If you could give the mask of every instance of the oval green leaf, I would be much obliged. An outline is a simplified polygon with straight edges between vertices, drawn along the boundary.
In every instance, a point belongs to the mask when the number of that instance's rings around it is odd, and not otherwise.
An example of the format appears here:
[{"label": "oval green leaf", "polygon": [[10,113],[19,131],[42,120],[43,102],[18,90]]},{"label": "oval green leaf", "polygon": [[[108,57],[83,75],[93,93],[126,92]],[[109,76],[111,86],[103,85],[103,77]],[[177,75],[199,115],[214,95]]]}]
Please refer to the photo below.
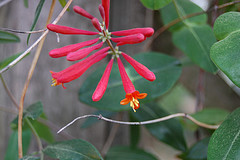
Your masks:
[{"label": "oval green leaf", "polygon": [[157,10],[165,6],[171,2],[173,0],[140,0],[145,7],[152,10]]},{"label": "oval green leaf", "polygon": [[116,146],[118,147],[114,147],[110,148],[110,149],[107,154],[105,160],[157,160],[157,158],[151,154],[141,149],[133,148],[126,146]]},{"label": "oval green leaf", "polygon": [[75,140],[64,141],[55,143],[51,145],[48,145],[43,151],[43,153],[53,158],[59,159],[62,160],[103,160],[103,159],[100,154],[95,147],[91,144],[83,140],[79,139],[73,139]]},{"label": "oval green leaf", "polygon": [[211,58],[218,68],[222,71],[227,75],[229,79],[231,79],[233,83],[239,87],[240,87],[240,70],[239,72],[240,64],[240,45],[238,44],[240,41],[240,31],[237,31],[232,33],[224,39],[216,43],[212,46],[210,56],[211,54]]},{"label": "oval green leaf", "polygon": [[[155,137],[159,140],[169,145],[178,150],[182,151],[186,151],[187,148],[184,136],[183,135],[183,130],[179,122],[175,119],[171,119],[169,120],[157,123],[146,125],[145,125],[148,131]],[[151,120],[163,117],[169,115],[168,113],[156,104],[143,104],[145,105],[141,105],[141,109],[138,109],[136,113],[132,113],[132,114],[138,121],[142,121]]]},{"label": "oval green leaf", "polygon": [[217,18],[214,24],[214,31],[215,35],[218,40],[221,40],[225,38],[231,33],[235,31],[239,31],[240,29],[240,13],[238,12],[229,12],[224,14],[223,14]]},{"label": "oval green leaf", "polygon": [[227,116],[228,116],[229,112],[226,110],[218,108],[204,108],[204,109],[196,113],[191,115],[193,117],[199,121],[207,124],[211,124],[214,125],[219,124],[224,121]]},{"label": "oval green leaf", "polygon": [[208,150],[208,160],[238,160],[240,156],[240,129],[240,108],[238,108],[230,114],[227,118],[213,134],[210,140]]},{"label": "oval green leaf", "polygon": [[[125,68],[136,89],[141,93],[147,93],[148,95],[144,100],[140,100],[140,104],[146,102],[156,98],[162,95],[172,88],[173,86],[179,78],[181,73],[181,69],[180,62],[176,59],[172,57],[162,54],[154,52],[150,52],[148,53],[144,53],[134,56],[135,59],[146,66],[152,71],[156,74],[156,80],[152,82],[147,81],[143,78],[129,65]],[[132,109],[127,105],[120,105],[120,101],[125,98],[125,94],[122,84],[121,78],[118,69],[117,65],[114,64],[111,73],[109,80],[108,87],[103,97],[100,101],[96,102],[92,102],[92,95],[104,71],[105,67],[98,68],[93,74],[91,74],[83,84],[79,91],[79,100],[84,103],[102,110],[106,110],[117,111],[127,110]]]},{"label": "oval green leaf", "polygon": [[217,68],[214,64],[210,58],[210,49],[211,47],[216,41],[215,37],[211,28],[207,25],[198,25],[200,26],[195,25],[191,25],[191,26],[181,28],[179,31],[173,33],[173,43],[181,50],[196,64],[206,71],[213,73],[217,72]]},{"label": "oval green leaf", "polygon": [[208,144],[210,139],[211,138],[207,137],[193,145],[189,150],[188,148],[188,151],[184,153],[179,156],[178,157],[184,160],[207,160],[207,156]]},{"label": "oval green leaf", "polygon": [[[18,133],[17,131],[13,131],[11,135],[9,141],[8,139],[8,144],[4,160],[18,160]],[[29,129],[27,130],[23,130],[22,133],[23,145],[22,143],[23,147],[23,155],[26,155],[27,152],[31,141],[31,137],[32,135],[30,130]]]},{"label": "oval green leaf", "polygon": [[0,43],[11,43],[20,42],[20,38],[17,36],[13,34],[8,32],[0,31]]}]

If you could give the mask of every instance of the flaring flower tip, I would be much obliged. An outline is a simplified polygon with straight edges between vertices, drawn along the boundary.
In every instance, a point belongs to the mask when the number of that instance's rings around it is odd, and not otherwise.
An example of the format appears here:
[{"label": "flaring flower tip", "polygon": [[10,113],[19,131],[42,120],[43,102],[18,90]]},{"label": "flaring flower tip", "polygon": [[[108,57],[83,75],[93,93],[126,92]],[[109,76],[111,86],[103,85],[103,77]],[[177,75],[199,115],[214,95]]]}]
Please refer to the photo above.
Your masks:
[{"label": "flaring flower tip", "polygon": [[125,97],[125,99],[121,100],[120,104],[123,105],[128,105],[126,104],[130,103],[130,108],[131,106],[135,113],[137,108],[138,109],[140,107],[140,103],[139,103],[138,99],[144,99],[147,95],[147,93],[139,93],[139,91],[135,91],[132,93],[127,93]]}]

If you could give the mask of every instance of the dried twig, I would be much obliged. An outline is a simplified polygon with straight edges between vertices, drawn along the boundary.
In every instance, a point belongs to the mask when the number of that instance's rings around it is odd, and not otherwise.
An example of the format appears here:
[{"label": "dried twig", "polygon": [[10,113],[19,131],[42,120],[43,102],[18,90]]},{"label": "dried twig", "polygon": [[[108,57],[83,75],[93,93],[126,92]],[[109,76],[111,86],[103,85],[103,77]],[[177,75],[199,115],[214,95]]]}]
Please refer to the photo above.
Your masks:
[{"label": "dried twig", "polygon": [[172,114],[164,117],[152,120],[145,121],[141,122],[128,122],[115,120],[109,119],[105,117],[104,118],[101,114],[99,115],[86,115],[75,118],[75,119],[62,128],[56,133],[58,133],[62,132],[65,129],[71,125],[78,120],[87,118],[92,117],[98,118],[99,120],[103,120],[108,122],[120,124],[127,125],[143,125],[156,123],[168,120],[173,118],[180,117],[184,117],[190,120],[196,124],[197,125],[204,128],[210,129],[214,129],[214,130],[218,128],[220,126],[218,125],[211,125],[203,123],[197,120],[188,114],[184,113],[175,113],[177,114]]}]

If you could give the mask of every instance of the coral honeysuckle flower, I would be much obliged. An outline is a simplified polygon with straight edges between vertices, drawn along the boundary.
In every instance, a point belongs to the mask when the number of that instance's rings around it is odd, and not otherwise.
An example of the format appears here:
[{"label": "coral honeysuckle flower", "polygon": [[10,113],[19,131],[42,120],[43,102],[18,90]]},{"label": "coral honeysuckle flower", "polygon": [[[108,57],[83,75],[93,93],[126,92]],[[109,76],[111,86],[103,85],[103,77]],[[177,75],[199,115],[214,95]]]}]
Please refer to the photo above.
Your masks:
[{"label": "coral honeysuckle flower", "polygon": [[[69,45],[59,48],[51,50],[49,54],[52,58],[56,58],[65,57],[69,61],[75,61],[82,60],[59,72],[50,71],[52,75],[52,86],[61,85],[65,88],[64,84],[69,82],[78,78],[89,68],[94,64],[104,59],[107,55],[111,55],[111,59],[108,64],[98,85],[92,96],[92,101],[99,101],[103,96],[107,88],[108,82],[114,59],[117,59],[118,64],[120,73],[122,80],[123,86],[126,93],[126,98],[121,101],[120,104],[125,105],[129,103],[135,112],[140,106],[138,99],[142,99],[146,97],[148,93],[139,93],[135,88],[133,84],[127,74],[121,61],[119,57],[122,55],[125,60],[130,63],[135,70],[139,74],[146,79],[153,82],[156,78],[153,72],[152,72],[146,67],[142,64],[138,62],[125,53],[119,51],[119,46],[127,44],[134,44],[143,42],[147,38],[152,36],[154,32],[153,28],[148,27],[142,28],[137,28],[126,30],[119,31],[109,32],[109,18],[110,0],[102,0],[102,4],[100,4],[98,8],[103,21],[102,23],[95,17],[82,8],[78,6],[74,6],[73,9],[76,13],[89,19],[97,31],[91,31],[83,30],[66,26],[51,24],[50,23],[47,27],[49,30],[57,33],[69,35],[70,34],[76,35],[80,35],[99,36],[87,41]],[[105,42],[110,47],[101,48]],[[116,42],[115,49],[111,42]],[[90,56],[87,56],[94,51],[96,52]],[[101,49],[98,51],[95,50]]]},{"label": "coral honeysuckle flower", "polygon": [[119,66],[119,71],[121,76],[124,89],[126,93],[126,98],[121,101],[120,103],[121,105],[125,105],[129,103],[130,103],[130,108],[131,106],[135,113],[136,112],[136,108],[137,110],[140,106],[138,99],[142,99],[146,97],[147,95],[147,93],[139,93],[139,91],[136,91],[134,86],[127,74],[123,65],[120,59],[121,58],[117,58],[118,68]]}]

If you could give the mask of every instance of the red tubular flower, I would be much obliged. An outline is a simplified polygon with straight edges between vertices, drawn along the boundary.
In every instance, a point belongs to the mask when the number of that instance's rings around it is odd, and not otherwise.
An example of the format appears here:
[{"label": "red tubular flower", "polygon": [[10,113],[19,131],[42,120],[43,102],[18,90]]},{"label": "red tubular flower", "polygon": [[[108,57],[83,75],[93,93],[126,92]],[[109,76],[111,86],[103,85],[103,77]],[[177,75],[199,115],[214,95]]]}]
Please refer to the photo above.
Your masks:
[{"label": "red tubular flower", "polygon": [[126,30],[111,32],[112,35],[119,36],[126,36],[140,33],[144,35],[146,37],[151,37],[153,35],[154,31],[152,28],[148,27],[149,28],[137,28]]},{"label": "red tubular flower", "polygon": [[95,43],[100,39],[98,38],[95,39],[79,43],[66,46],[60,48],[54,49],[49,52],[49,55],[53,58],[57,58],[65,56],[69,53],[72,52],[76,51],[86,46],[87,46],[91,45]]},{"label": "red tubular flower", "polygon": [[139,33],[137,34],[132,35],[121,37],[115,38],[111,38],[112,41],[117,43],[117,46],[119,46],[127,44],[133,44],[140,43],[146,39],[144,35]]},{"label": "red tubular flower", "polygon": [[114,59],[111,59],[108,64],[101,79],[98,84],[97,87],[94,92],[92,96],[92,100],[95,101],[99,101],[102,97],[104,94],[106,90],[110,74],[112,68],[113,62]]},{"label": "red tubular flower", "polygon": [[[63,34],[95,35],[99,36],[98,38],[83,42],[66,46],[61,48],[54,49],[48,53],[51,57],[56,58],[66,56],[67,60],[72,61],[80,60],[86,57],[87,58],[79,62],[74,64],[63,70],[59,72],[54,72],[50,71],[52,74],[52,86],[61,85],[65,88],[64,84],[76,79],[81,76],[84,72],[94,64],[101,60],[109,54],[111,54],[112,57],[105,70],[103,75],[96,88],[92,96],[92,101],[99,101],[103,96],[106,90],[108,82],[114,59],[117,59],[117,61],[122,81],[124,89],[126,93],[125,99],[120,102],[121,105],[127,105],[129,102],[135,113],[140,106],[138,99],[143,99],[148,95],[145,93],[139,93],[135,88],[133,84],[128,76],[122,63],[119,57],[121,55],[130,63],[137,72],[139,74],[145,78],[150,81],[154,81],[156,78],[153,72],[152,72],[146,67],[132,58],[126,54],[119,51],[119,46],[127,44],[134,44],[139,43],[143,41],[148,37],[152,36],[154,32],[153,29],[148,27],[144,28],[137,28],[126,30],[111,32],[108,31],[109,25],[109,18],[110,0],[102,0],[102,4],[100,4],[98,8],[101,16],[104,22],[99,22],[99,20],[82,8],[78,6],[74,6],[73,8],[75,12],[91,20],[92,24],[99,32],[95,32],[84,30],[78,29],[60,25],[50,24],[46,27],[51,31]],[[100,50],[96,52],[91,56],[87,57],[92,51],[100,49]],[[105,41],[109,47],[101,49]],[[117,43],[115,49],[112,43],[113,42]],[[118,36],[122,36],[112,38],[111,35]],[[97,44],[98,40],[101,40],[101,42]],[[112,50],[108,52],[110,48]]]},{"label": "red tubular flower", "polygon": [[108,29],[109,25],[109,16],[110,4],[110,0],[102,0],[102,5],[104,9],[105,17],[105,21],[106,29]]},{"label": "red tubular flower", "polygon": [[146,67],[140,63],[138,62],[128,55],[124,53],[122,53],[122,55],[126,61],[127,60],[130,63],[137,72],[140,75],[146,79],[150,81],[154,81],[156,79],[155,74]]},{"label": "red tubular flower", "polygon": [[103,7],[100,3],[99,7],[99,11],[101,16],[104,21],[105,19],[105,12]]},{"label": "red tubular flower", "polygon": [[53,24],[49,24],[48,23],[47,28],[50,30],[57,33],[66,34],[73,34],[88,35],[96,35],[100,33],[96,32],[95,32],[83,30],[70,27],[58,25]]},{"label": "red tubular flower", "polygon": [[70,61],[74,61],[79,60],[84,58],[93,51],[98,49],[102,47],[103,43],[104,42],[102,42],[98,44],[87,48],[81,49],[77,51],[69,53],[67,56],[67,60]]},{"label": "red tubular flower", "polygon": [[89,57],[83,61],[81,61],[59,72],[54,72],[50,71],[52,74],[53,79],[52,80],[53,83],[52,86],[61,85],[64,87],[63,84],[66,83],[67,83],[78,78],[89,68],[94,64],[98,62],[104,58],[105,58],[108,53],[106,53],[99,55],[95,56],[93,55]]},{"label": "red tubular flower", "polygon": [[103,30],[101,29],[99,20],[97,18],[93,18],[92,21],[93,26],[100,32]]},{"label": "red tubular flower", "polygon": [[136,112],[136,108],[137,110],[140,106],[138,99],[144,99],[147,95],[147,93],[139,93],[139,91],[135,90],[135,88],[127,74],[125,70],[124,66],[121,61],[120,58],[117,58],[117,59],[119,70],[121,77],[124,89],[126,93],[125,99],[123,99],[120,103],[121,105],[125,105],[129,103],[130,103],[130,108],[131,106],[135,113]]},{"label": "red tubular flower", "polygon": [[78,6],[74,6],[73,8],[75,12],[87,18],[92,19],[94,18],[92,15],[82,8]]}]

